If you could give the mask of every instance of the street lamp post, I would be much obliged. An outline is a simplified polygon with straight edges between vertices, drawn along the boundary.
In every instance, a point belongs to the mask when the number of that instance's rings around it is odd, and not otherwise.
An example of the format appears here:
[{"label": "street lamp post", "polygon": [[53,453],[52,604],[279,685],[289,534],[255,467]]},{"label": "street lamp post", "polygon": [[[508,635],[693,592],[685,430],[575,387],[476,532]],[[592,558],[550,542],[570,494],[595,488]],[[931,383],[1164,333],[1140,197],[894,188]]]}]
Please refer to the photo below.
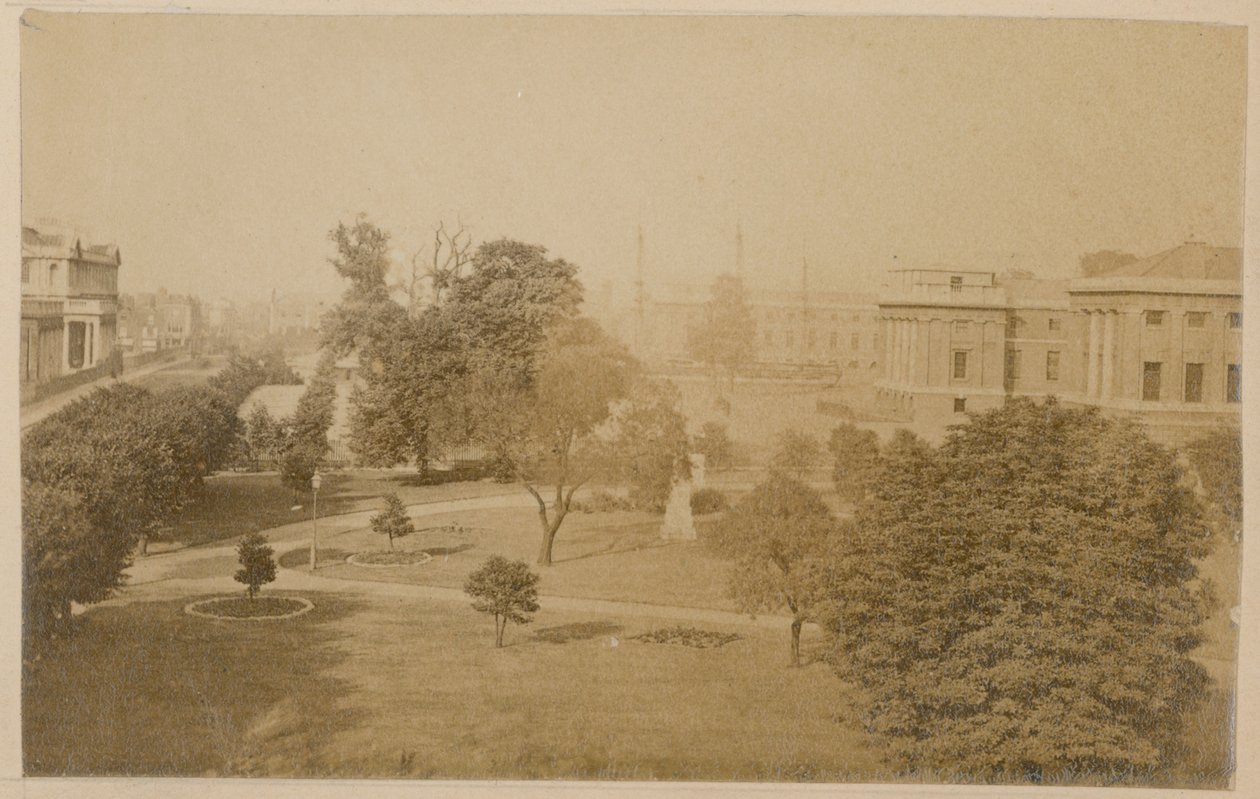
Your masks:
[{"label": "street lamp post", "polygon": [[321,483],[321,476],[316,470],[311,479],[311,485],[313,493],[312,532],[312,541],[310,551],[310,568],[313,572],[317,567],[317,552],[318,530],[317,526],[318,504],[318,493]]}]

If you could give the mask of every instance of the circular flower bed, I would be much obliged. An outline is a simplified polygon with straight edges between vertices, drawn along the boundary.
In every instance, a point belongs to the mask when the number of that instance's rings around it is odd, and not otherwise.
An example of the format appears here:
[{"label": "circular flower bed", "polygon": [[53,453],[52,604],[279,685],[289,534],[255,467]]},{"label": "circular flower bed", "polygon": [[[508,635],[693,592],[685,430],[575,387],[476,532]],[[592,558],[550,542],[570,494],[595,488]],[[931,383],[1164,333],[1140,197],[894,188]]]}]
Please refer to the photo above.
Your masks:
[{"label": "circular flower bed", "polygon": [[367,567],[393,567],[417,565],[425,564],[432,560],[432,555],[427,552],[419,550],[399,550],[393,551],[386,550],[382,551],[369,551],[356,553],[347,558],[346,562],[355,565]]},{"label": "circular flower bed", "polygon": [[652,643],[678,644],[695,648],[708,648],[719,647],[740,639],[740,635],[703,630],[692,627],[679,625],[672,627],[654,630],[634,636],[630,640]]},{"label": "circular flower bed", "polygon": [[245,596],[226,596],[194,601],[185,606],[184,611],[191,615],[207,618],[230,620],[277,620],[291,618],[305,613],[313,609],[313,603],[304,598],[296,597],[260,596],[251,600]]}]

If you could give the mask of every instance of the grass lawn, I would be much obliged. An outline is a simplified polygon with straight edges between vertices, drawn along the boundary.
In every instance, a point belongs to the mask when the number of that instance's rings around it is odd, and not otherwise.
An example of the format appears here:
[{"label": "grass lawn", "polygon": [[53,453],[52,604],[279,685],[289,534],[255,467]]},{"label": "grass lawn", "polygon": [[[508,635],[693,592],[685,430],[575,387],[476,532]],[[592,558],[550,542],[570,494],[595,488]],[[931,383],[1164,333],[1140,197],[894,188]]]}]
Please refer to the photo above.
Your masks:
[{"label": "grass lawn", "polygon": [[185,600],[97,608],[82,619],[81,629],[30,669],[24,682],[24,753],[28,775],[242,775],[364,777],[730,779],[858,779],[880,768],[859,727],[843,715],[845,688],[823,663],[789,669],[785,640],[772,632],[736,627],[739,640],[709,650],[629,640],[635,635],[668,625],[540,611],[533,626],[511,626],[504,649],[494,649],[492,621],[463,604],[378,600],[371,603],[311,592],[315,610],[286,622],[221,622],[186,616],[181,609]]},{"label": "grass lawn", "polygon": [[222,370],[226,363],[224,356],[210,356],[192,361],[179,363],[132,380],[132,384],[153,391],[159,391],[167,388],[204,385],[208,380]]},{"label": "grass lawn", "polygon": [[[351,613],[356,601],[333,595],[310,596],[317,604],[311,612],[287,621],[216,621],[186,615],[182,609],[187,600],[97,608],[81,619],[75,635],[59,640],[24,674],[22,700],[24,769],[27,775],[110,775],[195,776],[237,773],[253,756],[253,741],[246,734],[262,709],[283,705],[304,716],[306,728],[292,733],[301,741],[326,738],[339,726],[354,721],[339,704],[345,690],[329,671],[346,654],[335,645],[344,632],[330,623]],[[315,768],[315,763],[294,761],[295,768]]]},{"label": "grass lawn", "polygon": [[[294,511],[295,497],[275,473],[247,474],[219,474],[205,481],[203,498],[183,510],[172,526],[168,539],[190,545],[238,538],[243,534],[310,519],[310,493],[306,492],[295,499],[303,507]],[[373,470],[350,470],[325,474],[319,497],[320,516],[380,509],[382,493],[395,492],[408,504],[446,499],[490,495],[511,491],[513,487],[487,482],[470,482],[424,485],[414,473]]]},{"label": "grass lawn", "polygon": [[[636,512],[572,514],[566,518],[555,541],[552,567],[534,567],[541,576],[540,592],[545,594],[726,610],[737,609],[725,595],[728,564],[708,552],[700,542],[664,542],[660,537],[661,516]],[[331,556],[322,560],[321,573],[330,577],[462,587],[465,577],[493,553],[534,564],[541,535],[534,510],[527,508],[473,510],[416,518],[417,533],[395,542],[397,549],[426,550],[435,556],[429,563],[385,569],[359,566]],[[369,528],[360,528],[320,540],[342,553],[387,549],[387,540]],[[300,543],[279,549],[281,566],[305,568],[308,550]],[[451,526],[458,523],[465,531],[452,533]]]}]

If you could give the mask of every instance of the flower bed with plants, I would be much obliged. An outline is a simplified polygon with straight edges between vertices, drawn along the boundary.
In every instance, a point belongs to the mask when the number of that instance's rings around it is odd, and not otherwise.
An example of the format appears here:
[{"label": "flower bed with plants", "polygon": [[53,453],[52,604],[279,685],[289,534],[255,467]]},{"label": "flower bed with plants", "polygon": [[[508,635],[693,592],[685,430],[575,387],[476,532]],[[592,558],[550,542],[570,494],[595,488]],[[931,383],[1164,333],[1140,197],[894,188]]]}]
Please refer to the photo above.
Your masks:
[{"label": "flower bed with plants", "polygon": [[369,567],[390,567],[419,565],[427,563],[432,560],[432,555],[422,550],[381,550],[379,551],[368,551],[356,553],[347,558],[346,562],[355,565]]},{"label": "flower bed with plants", "polygon": [[291,618],[310,611],[313,607],[313,603],[301,597],[286,597],[272,596],[251,598],[236,596],[205,599],[192,602],[185,606],[184,611],[191,615],[207,618],[231,620],[275,620]]},{"label": "flower bed with plants", "polygon": [[740,635],[703,630],[686,626],[676,626],[653,630],[633,637],[630,639],[647,643],[656,643],[677,644],[697,648],[708,648],[719,647],[741,639]]}]

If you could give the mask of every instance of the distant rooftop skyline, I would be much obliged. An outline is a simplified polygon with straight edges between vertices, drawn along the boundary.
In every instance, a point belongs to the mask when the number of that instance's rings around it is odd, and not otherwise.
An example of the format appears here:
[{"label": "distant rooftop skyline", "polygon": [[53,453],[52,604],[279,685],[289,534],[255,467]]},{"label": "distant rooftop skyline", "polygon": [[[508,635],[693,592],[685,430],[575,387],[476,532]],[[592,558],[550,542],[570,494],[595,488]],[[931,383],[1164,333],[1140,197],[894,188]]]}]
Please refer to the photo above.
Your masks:
[{"label": "distant rooftop skyline", "polygon": [[334,297],[342,287],[328,263],[327,230],[361,212],[392,234],[401,273],[439,221],[467,223],[478,242],[506,236],[541,244],[577,265],[590,292],[611,281],[619,297],[632,290],[638,227],[643,226],[646,280],[703,283],[736,265],[736,225],[742,228],[745,271],[750,286],[794,286],[804,256],[817,289],[876,292],[890,268],[1026,269],[1047,278],[1068,276],[1084,252],[1111,248],[1147,257],[1193,238],[1224,247],[1241,245],[1246,33],[1239,27],[1174,23],[965,18],[677,17],[434,17],[418,18],[56,14],[27,11],[33,26],[22,28],[23,219],[51,216],[69,220],[122,249],[121,291],[168,290],[242,301],[300,289]]}]

